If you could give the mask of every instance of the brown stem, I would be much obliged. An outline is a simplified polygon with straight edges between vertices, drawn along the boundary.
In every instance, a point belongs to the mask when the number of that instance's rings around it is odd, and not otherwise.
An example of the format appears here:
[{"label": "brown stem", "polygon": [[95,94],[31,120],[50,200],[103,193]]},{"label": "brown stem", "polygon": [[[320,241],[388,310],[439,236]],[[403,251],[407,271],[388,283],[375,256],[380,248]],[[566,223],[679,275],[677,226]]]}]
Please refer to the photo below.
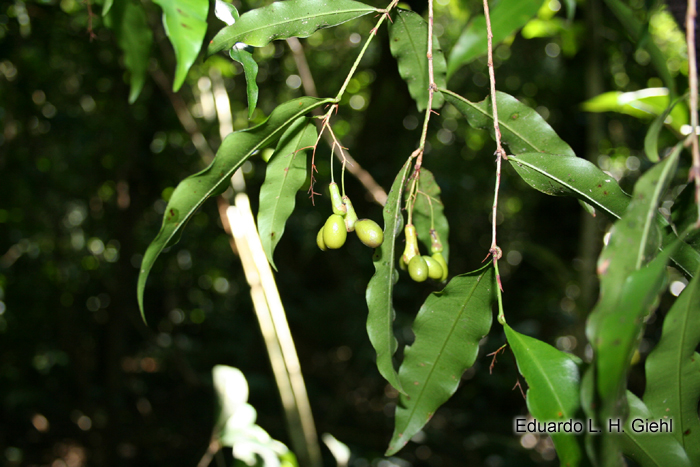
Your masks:
[{"label": "brown stem", "polygon": [[689,71],[690,104],[691,112],[691,127],[692,159],[693,163],[689,175],[689,179],[696,182],[695,200],[698,207],[698,215],[697,226],[700,227],[700,152],[697,133],[698,127],[698,88],[697,65],[697,58],[695,44],[695,22],[697,14],[696,7],[696,0],[688,0],[688,6],[686,16],[686,28]]}]

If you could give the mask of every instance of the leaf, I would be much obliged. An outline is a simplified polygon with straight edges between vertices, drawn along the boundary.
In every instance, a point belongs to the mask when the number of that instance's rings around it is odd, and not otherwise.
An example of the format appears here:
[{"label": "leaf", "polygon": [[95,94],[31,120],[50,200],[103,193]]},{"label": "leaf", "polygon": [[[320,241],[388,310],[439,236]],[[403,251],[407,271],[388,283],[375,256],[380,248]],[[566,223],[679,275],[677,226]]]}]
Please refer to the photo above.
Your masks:
[{"label": "leaf", "polygon": [[102,11],[102,15],[103,17],[107,16],[112,6],[113,6],[114,0],[105,0],[103,4]]},{"label": "leaf", "polygon": [[655,418],[672,419],[674,424],[673,436],[684,448],[693,465],[700,465],[700,421],[697,408],[700,397],[700,354],[695,350],[700,343],[700,286],[699,269],[693,279],[680,295],[664,319],[662,335],[660,341],[647,358],[645,365],[646,373],[646,387],[644,395],[644,402]]},{"label": "leaf", "polygon": [[[427,108],[430,86],[427,53],[428,45],[428,23],[418,14],[409,10],[397,9],[395,17],[389,25],[390,52],[398,62],[399,73],[408,85],[410,94],[416,103],[419,111],[423,111]],[[437,38],[433,35],[433,72],[436,85],[440,87],[446,86],[446,79],[445,75],[446,65],[445,59]],[[439,108],[444,104],[444,98],[438,93],[434,93],[432,105],[434,109]]]},{"label": "leaf", "polygon": [[274,154],[267,166],[265,180],[260,191],[260,205],[258,213],[258,228],[263,247],[268,259],[273,267],[277,270],[273,258],[274,249],[284,233],[286,221],[294,210],[296,194],[306,180],[306,163],[307,157],[306,150],[315,144],[317,135],[316,126],[305,117],[301,117],[292,123],[280,139]]},{"label": "leaf", "polygon": [[222,21],[228,25],[233,24],[240,16],[237,9],[234,5],[223,0],[215,0],[215,16]]},{"label": "leaf", "polygon": [[207,18],[209,7],[209,0],[152,0],[163,9],[163,24],[167,35],[174,48],[177,63],[173,87],[173,91],[177,92],[183,84],[189,70],[201,50],[207,27]]},{"label": "leaf", "polygon": [[431,239],[430,235],[431,223],[431,218],[434,219],[434,226],[440,238],[443,248],[442,254],[447,262],[449,258],[449,246],[448,242],[449,232],[449,223],[443,211],[445,207],[440,198],[441,190],[435,179],[433,174],[422,166],[420,173],[420,177],[418,183],[418,192],[413,209],[413,217],[412,221],[416,228],[419,240],[425,245],[428,251],[430,251]]},{"label": "leaf", "polygon": [[147,21],[146,14],[140,2],[127,0],[114,3],[106,14],[105,22],[108,27],[114,29],[118,44],[124,53],[124,64],[130,74],[130,86],[129,103],[134,103],[138,97],[145,83],[152,40],[152,33]]},{"label": "leaf", "polygon": [[274,40],[282,40],[292,37],[306,38],[319,29],[333,27],[362,16],[377,11],[375,8],[353,0],[287,0],[273,3],[264,7],[249,11],[244,14],[233,24],[222,29],[213,39],[208,48],[208,54],[210,55],[222,50],[228,50],[238,42],[242,42],[257,47],[262,47]]},{"label": "leaf", "polygon": [[[503,40],[523,27],[531,18],[535,16],[542,5],[542,0],[501,0],[490,11],[491,27],[493,35],[492,43],[494,47]],[[484,15],[478,15],[467,27],[457,41],[450,54],[447,67],[447,75],[448,79],[462,66],[487,53],[487,36],[486,21]]]},{"label": "leaf", "polygon": [[274,142],[287,127],[298,118],[312,110],[328,103],[333,100],[305,97],[289,101],[277,107],[263,123],[252,128],[235,132],[225,138],[210,166],[180,182],[174,191],[166,207],[164,219],[159,233],[149,246],[143,257],[137,285],[138,302],[142,317],[145,321],[143,298],[146,281],[155,261],[164,248],[176,242],[185,224],[208,198],[222,190],[236,169],[253,154]]},{"label": "leaf", "polygon": [[452,396],[457,389],[463,373],[475,363],[479,349],[479,341],[489,332],[492,321],[492,304],[495,298],[495,277],[491,263],[479,270],[454,277],[442,291],[431,293],[419,311],[412,328],[415,335],[415,341],[411,346],[407,346],[399,372],[401,383],[407,394],[401,396],[396,409],[394,434],[385,455],[391,455],[397,452],[427,423],[438,408]]},{"label": "leaf", "polygon": [[232,59],[240,63],[243,67],[247,88],[248,110],[248,118],[252,119],[257,103],[259,90],[256,81],[258,70],[258,66],[251,52],[243,48],[238,47],[240,43],[231,48],[230,55]]},{"label": "leaf", "polygon": [[[624,426],[624,433],[620,438],[620,443],[623,453],[643,467],[690,467],[698,464],[691,462],[683,448],[671,433],[663,432],[654,433],[642,432],[637,433],[633,428],[633,422],[638,430],[646,421],[657,421],[661,419],[654,416],[640,399],[628,390],[627,399],[629,403],[629,416]],[[678,429],[674,420],[674,435]],[[697,409],[695,415],[697,419]]]},{"label": "leaf", "polygon": [[[648,88],[632,92],[613,91],[604,93],[585,101],[581,106],[583,110],[590,112],[616,112],[632,116],[641,119],[649,119],[653,117],[662,115],[668,110],[661,122],[667,121],[668,125],[680,134],[681,127],[688,123],[687,111],[682,107],[669,108],[670,100],[668,88]],[[679,101],[675,101],[674,105]]]},{"label": "leaf", "polygon": [[658,144],[658,137],[664,123],[669,119],[669,115],[680,100],[679,98],[672,103],[656,118],[654,120],[650,126],[645,137],[644,145],[645,153],[650,161],[655,163],[659,161]]},{"label": "leaf", "polygon": [[[508,145],[511,152],[515,154],[530,152],[539,152],[576,156],[568,144],[562,140],[537,112],[506,93],[498,92],[496,98],[499,116],[499,125],[502,135],[502,140]],[[466,117],[470,125],[475,128],[488,130],[494,140],[493,116],[490,96],[478,103],[472,102],[461,96],[448,90],[440,88],[440,90],[447,101],[456,107],[458,111]]]},{"label": "leaf", "polygon": [[402,194],[412,163],[410,158],[398,173],[389,193],[387,201],[383,209],[384,226],[383,235],[384,239],[382,245],[375,250],[373,258],[375,272],[368,284],[366,292],[366,299],[369,311],[367,322],[367,330],[370,341],[377,354],[377,366],[380,373],[392,386],[401,392],[404,392],[397,373],[394,368],[392,359],[398,345],[393,333],[393,323],[395,316],[393,305],[393,288],[398,279],[398,273],[395,268],[397,253],[396,237],[401,233],[403,225],[403,218],[401,213],[402,199]]},{"label": "leaf", "polygon": [[517,173],[532,187],[546,194],[557,196],[571,196],[581,200],[619,219],[629,204],[630,198],[619,186],[616,180],[585,159],[576,157],[539,153],[524,153],[516,156],[509,156],[508,160]]},{"label": "leaf", "polygon": [[[578,411],[580,404],[580,378],[578,366],[571,356],[537,339],[518,333],[506,324],[504,327],[508,343],[514,353],[519,370],[528,384],[526,400],[527,406],[534,418],[541,422],[556,422],[572,420]],[[555,446],[561,465],[575,467],[581,462],[582,453],[575,434],[561,432],[550,434]]]}]

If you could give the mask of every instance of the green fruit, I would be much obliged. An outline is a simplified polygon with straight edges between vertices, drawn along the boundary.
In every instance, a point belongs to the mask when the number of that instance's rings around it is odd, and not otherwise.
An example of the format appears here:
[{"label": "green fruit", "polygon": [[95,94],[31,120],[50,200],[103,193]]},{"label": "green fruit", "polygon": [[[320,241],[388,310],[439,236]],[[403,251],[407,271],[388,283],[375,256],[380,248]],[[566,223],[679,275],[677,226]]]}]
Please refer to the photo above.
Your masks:
[{"label": "green fruit", "polygon": [[414,224],[407,224],[404,229],[405,237],[405,247],[402,258],[405,264],[410,264],[411,259],[416,256],[420,255],[418,247],[416,231]]},{"label": "green fruit", "polygon": [[331,198],[332,206],[334,214],[337,214],[343,216],[347,213],[347,208],[342,199],[338,185],[334,182],[329,183],[329,189]]},{"label": "green fruit", "polygon": [[408,268],[409,274],[412,279],[417,282],[422,282],[426,280],[428,276],[428,266],[424,258],[418,255],[417,255],[412,258],[408,264]]},{"label": "green fruit", "polygon": [[430,229],[431,245],[430,249],[432,254],[433,253],[441,253],[443,250],[443,246],[440,239],[438,232],[434,229]]},{"label": "green fruit", "polygon": [[436,260],[429,256],[423,256],[423,258],[426,262],[428,267],[428,277],[434,280],[442,280],[443,273],[443,269],[441,264]]},{"label": "green fruit", "polygon": [[433,253],[432,258],[439,263],[442,268],[443,272],[442,277],[438,280],[443,281],[448,277],[448,267],[446,262],[442,254],[438,252],[438,253]]},{"label": "green fruit", "polygon": [[324,226],[323,228],[322,226],[317,235],[316,241],[318,246],[322,251],[326,251],[327,249],[324,239]]},{"label": "green fruit", "polygon": [[343,246],[347,237],[347,233],[343,217],[337,214],[332,214],[327,220],[323,228],[323,239],[327,248],[332,249],[337,249]]},{"label": "green fruit", "polygon": [[346,207],[347,212],[344,218],[345,223],[347,232],[351,232],[355,230],[355,225],[358,219],[358,217],[350,200],[348,196],[343,196],[342,199],[343,202]]},{"label": "green fruit", "polygon": [[383,241],[383,232],[377,223],[370,219],[360,219],[354,225],[356,234],[362,243],[367,246],[373,248],[379,247]]}]

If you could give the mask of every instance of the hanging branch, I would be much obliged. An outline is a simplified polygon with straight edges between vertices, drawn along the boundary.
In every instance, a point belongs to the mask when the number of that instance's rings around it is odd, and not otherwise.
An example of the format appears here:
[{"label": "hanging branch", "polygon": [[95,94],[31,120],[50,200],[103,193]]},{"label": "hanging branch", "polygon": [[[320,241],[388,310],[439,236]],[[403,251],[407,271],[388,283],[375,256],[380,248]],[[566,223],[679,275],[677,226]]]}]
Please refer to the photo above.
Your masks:
[{"label": "hanging branch", "polygon": [[686,16],[686,29],[689,69],[690,106],[691,110],[691,130],[692,166],[689,176],[690,181],[695,181],[695,201],[698,208],[698,219],[695,226],[700,227],[700,151],[697,132],[698,128],[698,91],[697,60],[695,42],[695,22],[697,14],[696,7],[696,0],[688,0],[688,4]]}]

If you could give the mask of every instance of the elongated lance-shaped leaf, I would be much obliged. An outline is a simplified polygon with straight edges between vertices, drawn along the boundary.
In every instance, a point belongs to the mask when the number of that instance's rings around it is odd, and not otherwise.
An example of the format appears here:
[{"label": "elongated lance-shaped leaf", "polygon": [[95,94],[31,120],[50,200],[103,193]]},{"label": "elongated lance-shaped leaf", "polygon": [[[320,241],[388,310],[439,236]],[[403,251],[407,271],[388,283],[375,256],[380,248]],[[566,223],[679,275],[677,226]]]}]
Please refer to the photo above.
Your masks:
[{"label": "elongated lance-shaped leaf", "polygon": [[[515,356],[518,368],[528,384],[526,403],[531,414],[540,422],[563,422],[574,419],[580,405],[580,378],[578,366],[571,356],[537,339],[518,333],[506,324],[504,327],[507,340]],[[581,462],[582,453],[577,434],[560,432],[550,434],[562,466],[576,467]]]},{"label": "elongated lance-shaped leaf", "polygon": [[273,258],[274,249],[284,233],[285,225],[287,220],[294,210],[296,194],[306,180],[306,172],[307,150],[314,145],[317,137],[316,126],[306,117],[302,117],[293,122],[282,136],[274,153],[267,166],[265,180],[260,191],[260,205],[258,213],[258,227],[263,247],[269,261],[276,270]]},{"label": "elongated lance-shaped leaf", "polygon": [[495,275],[491,263],[479,270],[454,277],[442,291],[432,293],[420,309],[412,327],[415,337],[414,343],[406,348],[399,372],[401,383],[407,394],[401,396],[396,409],[394,433],[386,455],[392,455],[401,449],[430,419],[438,408],[450,398],[457,389],[463,373],[475,363],[479,349],[479,341],[489,332],[492,321],[492,304],[495,298]]},{"label": "elongated lance-shaped leaf", "polygon": [[646,388],[644,394],[644,402],[655,418],[667,420],[672,419],[674,424],[673,436],[683,447],[694,465],[700,465],[700,420],[698,416],[698,401],[700,397],[700,354],[695,350],[700,343],[700,270],[678,298],[664,320],[661,340],[647,358],[645,366],[646,374]]},{"label": "elongated lance-shaped leaf", "polygon": [[403,198],[402,193],[412,165],[412,159],[409,159],[398,173],[393,183],[383,210],[384,227],[383,234],[383,242],[379,248],[375,249],[373,260],[375,271],[367,286],[366,297],[369,312],[367,322],[367,330],[370,341],[377,354],[377,366],[380,373],[392,386],[401,392],[403,391],[398,375],[394,367],[392,358],[398,346],[393,330],[395,311],[393,305],[393,294],[394,286],[398,279],[398,272],[395,267],[396,261],[398,257],[396,241],[402,231],[403,221],[401,210]]},{"label": "elongated lance-shaped leaf", "polygon": [[[429,75],[427,54],[428,42],[428,23],[418,14],[410,10],[397,9],[392,21],[389,26],[390,52],[397,60],[399,73],[408,85],[410,95],[416,103],[419,111],[423,111],[427,108],[430,82]],[[434,35],[432,47],[434,81],[438,87],[446,87],[446,65],[445,58],[439,44],[438,39]],[[444,103],[444,99],[440,93],[434,93],[432,105],[434,109],[440,108]]]},{"label": "elongated lance-shaped leaf", "polygon": [[185,79],[190,68],[201,50],[207,27],[207,18],[209,7],[209,0],[154,0],[163,10],[163,24],[167,35],[174,49],[177,62],[173,90],[178,91]]},{"label": "elongated lance-shaped leaf", "polygon": [[556,196],[571,196],[581,200],[613,217],[620,218],[630,202],[630,196],[623,191],[615,179],[601,170],[595,165],[585,159],[575,157],[541,153],[523,153],[516,156],[509,156],[508,161],[525,182],[532,187],[546,194]]},{"label": "elongated lance-shaped leaf", "polygon": [[230,178],[236,169],[253,154],[276,141],[289,125],[301,116],[316,108],[332,101],[331,99],[323,99],[304,97],[286,102],[275,108],[266,121],[250,129],[234,132],[225,138],[210,166],[202,171],[187,178],[178,184],[167,205],[161,229],[144,254],[137,284],[137,296],[142,317],[145,321],[143,298],[146,281],[156,259],[165,247],[176,243],[185,224],[208,198],[224,191]]},{"label": "elongated lance-shaped leaf", "polygon": [[681,100],[679,99],[670,104],[667,109],[656,118],[655,119],[650,126],[645,137],[644,145],[645,153],[650,161],[655,163],[659,161],[658,142],[659,134],[665,122],[676,105]]},{"label": "elongated lance-shaped leaf", "polygon": [[[639,398],[627,390],[627,398],[629,405],[629,415],[624,426],[624,432],[620,437],[620,443],[623,454],[636,462],[642,467],[688,467],[700,465],[696,462],[691,461],[683,447],[674,436],[678,430],[675,419],[673,423],[673,432],[662,431],[656,432],[651,432],[644,428],[646,422],[668,422],[670,420],[651,412],[647,406]],[[694,415],[697,419],[697,406]]]},{"label": "elongated lance-shaped leaf", "polygon": [[146,14],[140,2],[126,0],[118,2],[112,6],[106,4],[105,22],[107,26],[113,29],[117,37],[118,44],[124,53],[124,64],[130,74],[130,86],[129,103],[134,103],[138,97],[145,83],[152,40],[152,33],[147,21]]},{"label": "elongated lance-shaped leaf", "polygon": [[255,110],[257,104],[259,91],[256,80],[258,72],[258,65],[254,59],[252,53],[244,48],[240,48],[237,44],[230,51],[230,55],[232,59],[240,63],[243,67],[246,83],[248,106],[248,118],[251,119]]},{"label": "elongated lance-shaped leaf", "polygon": [[[569,145],[560,138],[556,133],[536,111],[506,93],[497,92],[496,100],[498,108],[499,122],[503,142],[507,144],[512,154],[539,152],[569,156],[576,156]],[[454,92],[440,88],[447,102],[451,103],[461,113],[466,117],[470,125],[475,128],[488,130],[494,139],[492,103],[489,97],[478,103],[472,102]]]},{"label": "elongated lance-shaped leaf", "polygon": [[[430,251],[431,241],[430,230],[433,224],[435,229],[440,237],[443,248],[442,254],[446,261],[449,259],[449,246],[448,242],[449,230],[449,223],[444,213],[444,205],[441,200],[441,190],[432,173],[423,167],[420,172],[420,177],[418,183],[418,192],[413,209],[413,217],[412,221],[415,226],[419,240],[423,243],[428,251]],[[431,219],[435,220],[431,225]],[[405,196],[408,197],[408,191]]]},{"label": "elongated lance-shaped leaf", "polygon": [[[494,46],[523,27],[530,19],[536,15],[543,2],[539,0],[501,0],[491,11],[491,28],[493,35],[492,42]],[[464,65],[487,53],[487,34],[486,21],[484,15],[477,15],[464,30],[450,53],[447,71],[448,78]]]},{"label": "elongated lance-shaped leaf", "polygon": [[211,42],[208,49],[210,55],[222,50],[231,49],[238,41],[257,47],[262,47],[274,40],[282,40],[292,37],[306,38],[319,29],[333,27],[348,21],[376,11],[374,7],[352,0],[287,0],[275,2],[271,4],[245,13],[233,24],[222,29]]}]

